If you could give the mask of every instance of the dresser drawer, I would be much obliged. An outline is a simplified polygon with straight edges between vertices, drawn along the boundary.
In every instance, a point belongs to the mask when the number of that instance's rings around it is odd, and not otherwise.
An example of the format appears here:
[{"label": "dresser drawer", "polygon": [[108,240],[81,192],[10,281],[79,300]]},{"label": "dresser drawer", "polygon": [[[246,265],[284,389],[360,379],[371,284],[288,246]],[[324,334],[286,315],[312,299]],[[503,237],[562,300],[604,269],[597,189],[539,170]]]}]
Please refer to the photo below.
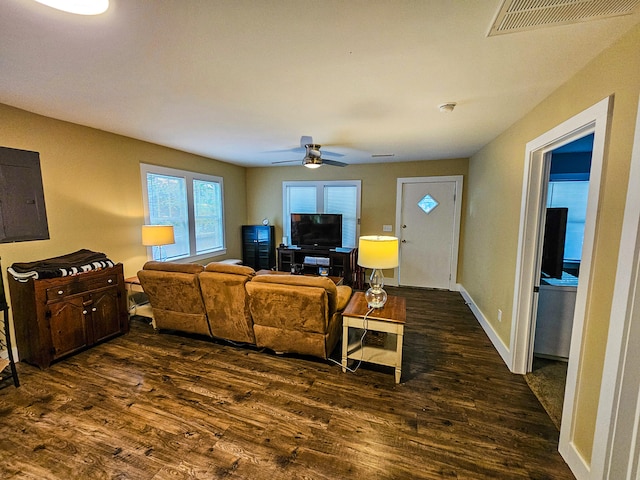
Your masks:
[{"label": "dresser drawer", "polygon": [[47,302],[56,301],[71,295],[81,294],[87,291],[94,290],[119,284],[117,274],[109,274],[107,275],[103,275],[96,278],[87,279],[82,281],[74,281],[74,282],[52,287],[46,289],[46,298]]}]

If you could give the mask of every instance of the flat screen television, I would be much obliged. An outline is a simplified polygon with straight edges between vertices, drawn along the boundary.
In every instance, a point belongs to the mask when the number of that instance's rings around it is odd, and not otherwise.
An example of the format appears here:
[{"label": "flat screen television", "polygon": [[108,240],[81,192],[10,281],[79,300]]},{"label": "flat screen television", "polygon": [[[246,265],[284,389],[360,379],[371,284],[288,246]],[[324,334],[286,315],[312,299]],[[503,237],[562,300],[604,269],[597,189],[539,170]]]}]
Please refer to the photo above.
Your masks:
[{"label": "flat screen television", "polygon": [[291,213],[291,244],[301,248],[342,248],[342,214],[321,214]]},{"label": "flat screen television", "polygon": [[563,207],[557,208],[547,208],[541,268],[543,275],[552,278],[562,279],[564,259],[564,253],[568,212],[568,208]]}]

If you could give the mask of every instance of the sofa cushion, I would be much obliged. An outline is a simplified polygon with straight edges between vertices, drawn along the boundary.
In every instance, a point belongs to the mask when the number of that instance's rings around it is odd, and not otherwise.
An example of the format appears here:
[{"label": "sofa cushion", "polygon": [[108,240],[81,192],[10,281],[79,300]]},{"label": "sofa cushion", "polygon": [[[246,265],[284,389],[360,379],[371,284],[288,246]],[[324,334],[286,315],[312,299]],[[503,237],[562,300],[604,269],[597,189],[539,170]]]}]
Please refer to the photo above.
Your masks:
[{"label": "sofa cushion", "polygon": [[255,325],[264,325],[282,329],[309,332],[326,333],[328,317],[327,295],[325,290],[321,288],[296,285],[294,286],[276,283],[250,281],[246,285],[250,300],[250,307]]},{"label": "sofa cushion", "polygon": [[219,263],[217,264],[210,264],[198,275],[212,334],[216,337],[238,342],[255,343],[253,324],[249,308],[248,297],[245,286],[254,273],[253,268]]},{"label": "sofa cushion", "polygon": [[203,266],[196,264],[181,264],[169,262],[147,262],[142,270],[138,272],[138,277],[144,290],[148,297],[152,308],[156,328],[183,331],[211,336],[197,273],[203,270]]}]

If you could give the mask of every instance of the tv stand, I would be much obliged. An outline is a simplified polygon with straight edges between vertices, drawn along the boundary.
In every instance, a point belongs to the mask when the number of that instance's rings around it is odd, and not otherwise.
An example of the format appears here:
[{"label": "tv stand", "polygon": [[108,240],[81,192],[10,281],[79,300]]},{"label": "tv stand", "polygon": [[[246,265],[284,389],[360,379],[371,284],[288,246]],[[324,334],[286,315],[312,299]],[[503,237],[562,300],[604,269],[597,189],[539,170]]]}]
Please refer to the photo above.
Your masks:
[{"label": "tv stand", "polygon": [[319,274],[321,269],[326,268],[329,276],[342,277],[345,285],[353,285],[355,280],[355,276],[357,256],[357,248],[318,248],[278,247],[278,270],[293,273],[298,273]]}]

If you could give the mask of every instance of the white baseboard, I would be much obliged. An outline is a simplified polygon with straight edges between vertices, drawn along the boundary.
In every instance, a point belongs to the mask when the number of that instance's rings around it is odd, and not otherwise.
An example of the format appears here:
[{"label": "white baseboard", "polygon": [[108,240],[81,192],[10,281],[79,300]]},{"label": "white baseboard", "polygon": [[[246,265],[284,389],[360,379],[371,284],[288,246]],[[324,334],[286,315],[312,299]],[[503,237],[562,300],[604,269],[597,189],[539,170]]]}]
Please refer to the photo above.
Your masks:
[{"label": "white baseboard", "polygon": [[573,442],[564,445],[562,444],[559,445],[559,452],[567,464],[577,480],[587,480],[591,478],[591,470],[589,465],[585,459],[580,453]]},{"label": "white baseboard", "polygon": [[462,296],[488,337],[508,368],[512,371],[511,364],[512,366],[512,356],[508,346],[505,344],[495,331],[484,315],[475,303],[468,292],[460,284],[460,292]]}]

